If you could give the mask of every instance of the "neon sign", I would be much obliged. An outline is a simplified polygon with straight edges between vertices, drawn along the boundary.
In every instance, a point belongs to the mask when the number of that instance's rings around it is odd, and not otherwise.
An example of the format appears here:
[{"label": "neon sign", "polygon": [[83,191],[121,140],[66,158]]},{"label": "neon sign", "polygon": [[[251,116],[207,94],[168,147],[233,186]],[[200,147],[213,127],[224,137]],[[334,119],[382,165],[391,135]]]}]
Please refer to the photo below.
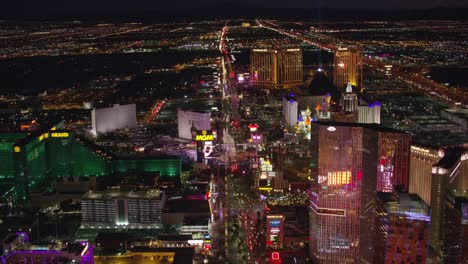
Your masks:
[{"label": "neon sign", "polygon": [[51,137],[56,138],[65,138],[69,137],[69,133],[67,132],[53,132],[55,133],[51,133]]},{"label": "neon sign", "polygon": [[279,252],[273,252],[271,255],[271,259],[274,260],[279,260],[280,259],[280,255]]},{"label": "neon sign", "polygon": [[209,130],[200,130],[202,131],[198,131],[196,136],[195,139],[197,141],[213,141],[214,139],[213,133]]}]

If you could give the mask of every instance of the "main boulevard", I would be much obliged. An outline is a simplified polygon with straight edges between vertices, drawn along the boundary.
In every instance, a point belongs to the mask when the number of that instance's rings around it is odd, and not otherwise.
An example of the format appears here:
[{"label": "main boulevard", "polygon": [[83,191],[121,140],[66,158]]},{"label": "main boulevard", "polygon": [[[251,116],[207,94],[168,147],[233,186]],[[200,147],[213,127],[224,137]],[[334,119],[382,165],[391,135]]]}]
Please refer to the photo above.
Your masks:
[{"label": "main boulevard", "polygon": [[212,245],[213,263],[260,263],[264,248],[261,237],[264,231],[262,217],[265,207],[258,197],[253,188],[254,178],[254,172],[251,168],[251,160],[237,154],[246,146],[246,139],[235,136],[230,123],[240,119],[238,111],[239,99],[234,81],[230,74],[232,70],[228,45],[226,38],[229,29],[227,25],[220,32],[219,49],[222,55],[220,68],[222,72],[221,85],[223,90],[222,115],[220,119],[222,132],[222,139],[220,143],[222,147],[222,155],[213,159],[209,162],[213,170],[212,191],[210,202],[212,213]]}]

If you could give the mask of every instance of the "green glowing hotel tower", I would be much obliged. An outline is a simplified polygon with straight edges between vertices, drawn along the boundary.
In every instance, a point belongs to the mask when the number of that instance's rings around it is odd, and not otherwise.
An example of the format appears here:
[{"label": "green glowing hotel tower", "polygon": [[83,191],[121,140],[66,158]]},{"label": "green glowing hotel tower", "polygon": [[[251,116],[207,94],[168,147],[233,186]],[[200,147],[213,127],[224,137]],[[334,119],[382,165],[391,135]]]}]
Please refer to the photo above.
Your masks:
[{"label": "green glowing hotel tower", "polygon": [[178,178],[181,171],[181,160],[177,157],[170,157],[146,159],[124,159],[113,156],[98,148],[92,143],[69,131],[56,130],[54,129],[46,132],[24,133],[0,133],[0,189],[3,194],[2,200],[14,201],[18,205],[26,205],[28,201],[29,190],[42,186],[50,187],[52,181],[58,177],[65,176],[72,176],[85,177],[110,175],[114,173],[123,173],[130,172],[134,173],[153,172],[158,173],[163,178]]}]

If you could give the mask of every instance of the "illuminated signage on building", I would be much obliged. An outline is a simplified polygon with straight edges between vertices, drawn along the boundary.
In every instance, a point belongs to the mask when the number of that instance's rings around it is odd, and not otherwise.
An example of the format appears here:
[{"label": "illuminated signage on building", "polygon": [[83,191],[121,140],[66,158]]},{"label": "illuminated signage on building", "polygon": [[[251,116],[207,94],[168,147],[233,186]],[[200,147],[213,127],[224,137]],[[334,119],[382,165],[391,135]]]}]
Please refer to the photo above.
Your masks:
[{"label": "illuminated signage on building", "polygon": [[211,130],[200,130],[202,131],[198,131],[195,140],[198,141],[213,141],[214,139],[214,138],[213,134]]},{"label": "illuminated signage on building", "polygon": [[328,173],[328,185],[342,185],[349,184],[351,181],[351,172],[349,171],[336,171],[338,172],[334,172]]},{"label": "illuminated signage on building", "polygon": [[426,153],[430,153],[430,150],[428,149],[423,148],[414,146],[411,146],[411,150],[418,151]]},{"label": "illuminated signage on building", "polygon": [[284,219],[283,215],[267,215],[267,245],[270,245],[277,244],[275,245],[281,247],[283,242],[283,223]]},{"label": "illuminated signage on building", "polygon": [[311,203],[311,209],[320,215],[325,215],[334,216],[345,217],[346,215],[346,210],[330,208],[321,208],[317,207],[317,205],[313,203]]},{"label": "illuminated signage on building", "polygon": [[251,124],[248,126],[251,132],[256,132],[258,130],[259,126],[258,124]]},{"label": "illuminated signage on building", "polygon": [[280,259],[280,255],[279,252],[273,252],[271,255],[271,259],[274,260],[279,260]]},{"label": "illuminated signage on building", "polygon": [[267,215],[267,218],[270,219],[281,219],[284,217],[281,215]]},{"label": "illuminated signage on building", "polygon": [[462,223],[463,225],[468,224],[468,203],[463,203],[462,208]]},{"label": "illuminated signage on building", "polygon": [[276,227],[280,226],[280,222],[281,224],[280,220],[274,219],[275,220],[270,220],[270,226],[275,227]]},{"label": "illuminated signage on building", "polygon": [[67,132],[53,132],[55,133],[51,133],[51,137],[56,138],[65,138],[69,137],[69,133]]},{"label": "illuminated signage on building", "polygon": [[264,164],[266,165],[261,165],[261,171],[264,172],[262,171],[267,172],[271,172],[273,171],[272,166],[273,165],[268,165]]}]

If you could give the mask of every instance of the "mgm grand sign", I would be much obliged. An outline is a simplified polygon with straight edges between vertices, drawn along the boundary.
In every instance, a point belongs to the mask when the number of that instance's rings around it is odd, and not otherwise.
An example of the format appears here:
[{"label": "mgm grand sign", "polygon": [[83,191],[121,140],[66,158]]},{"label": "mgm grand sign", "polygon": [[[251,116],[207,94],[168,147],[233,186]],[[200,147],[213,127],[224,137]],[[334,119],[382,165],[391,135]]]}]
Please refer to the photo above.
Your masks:
[{"label": "mgm grand sign", "polygon": [[198,130],[195,139],[195,141],[200,142],[209,141],[213,141],[214,139],[214,138],[213,134],[211,130]]}]

